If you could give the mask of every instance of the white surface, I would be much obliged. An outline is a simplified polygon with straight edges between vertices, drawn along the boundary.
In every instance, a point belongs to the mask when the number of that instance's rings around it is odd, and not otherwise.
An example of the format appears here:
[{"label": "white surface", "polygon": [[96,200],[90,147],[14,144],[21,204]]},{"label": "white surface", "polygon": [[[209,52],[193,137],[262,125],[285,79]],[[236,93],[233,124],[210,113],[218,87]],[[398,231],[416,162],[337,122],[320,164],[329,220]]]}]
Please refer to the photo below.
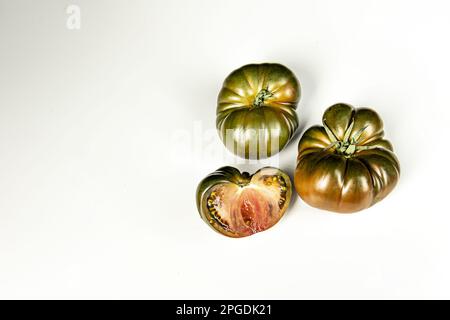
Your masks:
[{"label": "white surface", "polygon": [[[450,298],[450,263],[449,158],[448,133],[450,113],[448,17],[450,8],[447,1],[84,1],[0,1],[0,298],[425,298]],[[196,184],[210,172],[230,162],[213,154],[223,149],[214,129],[216,96],[226,75],[242,64],[267,61],[285,64],[297,74],[304,90],[299,109],[302,129],[319,122],[325,108],[338,101],[375,108],[384,119],[387,138],[393,142],[402,166],[401,182],[390,196],[372,208],[355,215],[336,215],[308,207],[297,196],[283,220],[271,230],[240,240],[224,238],[209,229],[198,216],[194,202]],[[81,30],[66,29],[66,7],[72,3],[81,7]],[[280,167],[293,174],[298,137],[280,155]],[[192,135],[191,142],[177,138],[175,133]],[[262,165],[252,164],[238,167],[253,170]]]}]

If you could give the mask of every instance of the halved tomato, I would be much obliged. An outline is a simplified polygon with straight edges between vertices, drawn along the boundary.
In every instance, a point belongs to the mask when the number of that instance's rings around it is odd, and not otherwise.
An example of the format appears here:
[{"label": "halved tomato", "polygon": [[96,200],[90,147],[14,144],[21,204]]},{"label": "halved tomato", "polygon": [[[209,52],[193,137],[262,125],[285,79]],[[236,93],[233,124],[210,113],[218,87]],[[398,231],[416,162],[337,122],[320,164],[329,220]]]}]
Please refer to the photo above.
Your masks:
[{"label": "halved tomato", "polygon": [[288,175],[279,169],[271,167],[262,168],[252,175],[246,172],[241,172],[235,168],[228,166],[220,168],[201,181],[197,189],[197,208],[203,220],[214,229],[224,235],[237,238],[249,236],[268,229],[277,223],[281,218],[289,205],[292,191],[291,181]]}]

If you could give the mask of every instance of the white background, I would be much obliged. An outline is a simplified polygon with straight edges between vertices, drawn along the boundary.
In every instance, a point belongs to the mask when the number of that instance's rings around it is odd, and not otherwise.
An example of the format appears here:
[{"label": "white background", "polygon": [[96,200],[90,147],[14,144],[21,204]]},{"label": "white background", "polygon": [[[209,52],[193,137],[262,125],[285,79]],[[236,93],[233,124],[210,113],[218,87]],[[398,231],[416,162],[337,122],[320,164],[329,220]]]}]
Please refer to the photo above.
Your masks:
[{"label": "white background", "polygon": [[[449,121],[450,9],[447,1],[166,1],[100,1],[86,0],[22,1],[0,0],[0,298],[446,298],[450,298]],[[338,215],[311,208],[295,196],[284,219],[270,230],[241,240],[225,238],[209,229],[199,217],[195,205],[195,187],[204,176],[231,160],[210,155],[223,148],[215,132],[216,97],[224,78],[234,69],[252,62],[280,62],[295,71],[304,91],[298,110],[302,130],[319,122],[325,108],[338,101],[375,108],[384,119],[387,137],[393,143],[403,169],[400,183],[390,196],[372,208],[353,215]],[[293,175],[298,137],[279,156],[279,166]],[[66,9],[71,3],[81,7],[81,30],[68,30]],[[237,166],[252,171],[263,165],[251,164]]]}]

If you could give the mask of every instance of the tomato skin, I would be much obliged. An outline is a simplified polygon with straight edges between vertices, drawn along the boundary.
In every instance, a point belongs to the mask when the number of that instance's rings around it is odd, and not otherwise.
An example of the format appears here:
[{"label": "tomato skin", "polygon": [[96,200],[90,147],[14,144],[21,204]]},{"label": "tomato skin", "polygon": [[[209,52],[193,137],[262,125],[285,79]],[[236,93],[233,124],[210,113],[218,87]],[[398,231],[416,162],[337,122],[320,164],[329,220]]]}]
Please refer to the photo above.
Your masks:
[{"label": "tomato skin", "polygon": [[241,157],[248,159],[259,159],[271,156],[282,150],[293,136],[298,127],[298,118],[296,110],[300,97],[300,84],[293,72],[281,64],[266,63],[262,64],[252,64],[246,65],[232,72],[225,80],[218,97],[216,125],[220,138],[229,151]]},{"label": "tomato skin", "polygon": [[[241,172],[237,169],[231,166],[227,166],[218,169],[203,179],[198,185],[196,193],[196,200],[197,208],[201,218],[213,229],[221,234],[229,237],[238,238],[249,236],[257,232],[264,231],[276,224],[282,217],[289,206],[292,193],[292,185],[289,176],[281,170],[273,167],[265,167],[260,169],[251,175],[246,172]],[[249,203],[246,198],[245,201],[239,201],[239,196],[232,196],[233,203],[226,203],[227,207],[234,207],[232,218],[226,222],[231,222],[237,218],[237,222],[230,223],[228,228],[221,222],[222,220],[216,215],[212,214],[208,204],[211,194],[215,192],[221,185],[228,189],[232,195],[242,194],[244,189],[250,188],[251,196],[255,199],[255,203]],[[268,187],[260,181],[265,177],[276,178],[284,180],[282,195],[275,201],[279,200],[283,202],[273,202],[278,204],[277,210],[273,211],[273,215],[261,214],[255,214],[255,210],[261,210],[263,202],[258,200],[267,196]],[[252,229],[240,223],[245,220],[250,223],[254,220],[258,220],[263,221],[263,225]],[[257,184],[256,190],[251,188]]]},{"label": "tomato skin", "polygon": [[348,104],[339,103],[330,107],[325,111],[322,121],[324,126],[313,126],[304,133],[298,145],[297,165],[294,177],[295,188],[300,197],[311,206],[326,210],[342,213],[352,213],[368,208],[386,197],[395,188],[400,176],[400,167],[399,162],[393,151],[393,147],[389,141],[384,139],[383,122],[376,112],[367,108],[356,109]]}]

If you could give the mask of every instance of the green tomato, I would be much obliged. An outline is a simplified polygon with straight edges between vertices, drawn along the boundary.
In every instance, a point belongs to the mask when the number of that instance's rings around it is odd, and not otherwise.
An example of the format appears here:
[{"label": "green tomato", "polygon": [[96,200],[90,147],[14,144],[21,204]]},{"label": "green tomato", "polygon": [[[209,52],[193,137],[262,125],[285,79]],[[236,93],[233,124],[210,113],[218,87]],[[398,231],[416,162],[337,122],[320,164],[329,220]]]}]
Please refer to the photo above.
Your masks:
[{"label": "green tomato", "polygon": [[399,162],[393,151],[392,144],[384,138],[383,122],[375,111],[367,108],[354,108],[347,104],[340,103],[329,107],[323,115],[323,126],[313,126],[304,133],[299,143],[297,165],[294,178],[296,190],[302,199],[311,206],[335,212],[349,213],[361,210],[369,207],[385,198],[393,189],[397,183],[400,175],[400,167]]},{"label": "green tomato", "polygon": [[244,66],[232,72],[225,80],[218,97],[216,126],[221,140],[232,153],[247,159],[259,159],[271,156],[282,150],[293,136],[298,126],[298,119],[296,110],[300,97],[300,84],[293,72],[282,65],[265,63],[263,64],[252,64]]},{"label": "green tomato", "polygon": [[279,169],[271,167],[262,168],[252,175],[246,172],[241,172],[235,168],[228,166],[219,169],[209,175],[199,183],[196,196],[197,207],[201,217],[210,227],[223,235],[236,238],[249,236],[268,229],[279,221],[289,206],[292,192],[292,186],[289,176]]}]

